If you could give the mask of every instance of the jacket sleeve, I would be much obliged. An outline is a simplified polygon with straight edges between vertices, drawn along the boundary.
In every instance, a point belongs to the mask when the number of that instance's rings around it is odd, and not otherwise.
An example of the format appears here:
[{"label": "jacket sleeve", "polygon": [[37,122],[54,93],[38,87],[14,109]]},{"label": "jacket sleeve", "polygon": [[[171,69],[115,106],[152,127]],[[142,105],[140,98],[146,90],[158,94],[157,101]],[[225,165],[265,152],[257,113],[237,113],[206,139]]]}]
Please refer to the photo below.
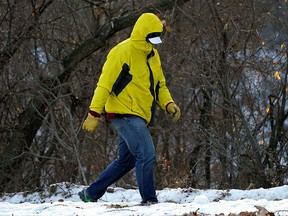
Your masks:
[{"label": "jacket sleeve", "polygon": [[163,73],[162,74],[161,79],[159,81],[157,85],[159,85],[158,87],[159,89],[158,98],[157,102],[162,109],[165,110],[166,110],[166,105],[172,102],[174,102],[171,96],[169,89],[167,88],[165,79]]},{"label": "jacket sleeve", "polygon": [[158,73],[159,73],[158,77],[158,81],[156,85],[156,100],[160,107],[164,110],[166,110],[166,107],[168,103],[174,102],[169,90],[166,85],[166,80],[162,69],[159,55],[157,51],[158,50],[155,50],[156,58],[157,58],[159,62]]},{"label": "jacket sleeve", "polygon": [[93,111],[99,114],[101,114],[108,98],[112,91],[113,86],[122,69],[121,60],[117,55],[115,52],[115,48],[114,50],[112,49],[108,55],[106,60],[103,66],[101,74],[96,88],[89,108]]},{"label": "jacket sleeve", "polygon": [[94,92],[94,93],[89,109],[90,107],[90,111],[97,112],[95,113],[101,114],[103,110],[103,106],[104,107],[107,100],[110,94],[110,93],[106,88],[99,86],[97,86]]},{"label": "jacket sleeve", "polygon": [[105,88],[111,93],[113,89],[113,86],[118,78],[123,66],[124,62],[121,58],[124,55],[122,54],[121,54],[118,47],[116,45],[116,47],[112,49],[108,55],[106,60],[103,66],[101,75],[97,84],[97,86],[100,86]]}]

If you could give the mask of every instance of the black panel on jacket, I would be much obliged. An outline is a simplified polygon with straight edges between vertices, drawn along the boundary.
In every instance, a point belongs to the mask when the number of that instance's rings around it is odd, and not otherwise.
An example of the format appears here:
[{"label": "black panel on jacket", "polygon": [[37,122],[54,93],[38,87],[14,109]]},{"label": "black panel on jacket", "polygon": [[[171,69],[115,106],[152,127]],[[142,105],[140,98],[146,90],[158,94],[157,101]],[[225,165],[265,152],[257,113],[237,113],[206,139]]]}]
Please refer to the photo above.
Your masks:
[{"label": "black panel on jacket", "polygon": [[132,79],[132,75],[129,73],[130,69],[128,65],[125,62],[122,67],[122,69],[117,79],[112,88],[112,92],[114,92],[117,97],[128,84]]}]

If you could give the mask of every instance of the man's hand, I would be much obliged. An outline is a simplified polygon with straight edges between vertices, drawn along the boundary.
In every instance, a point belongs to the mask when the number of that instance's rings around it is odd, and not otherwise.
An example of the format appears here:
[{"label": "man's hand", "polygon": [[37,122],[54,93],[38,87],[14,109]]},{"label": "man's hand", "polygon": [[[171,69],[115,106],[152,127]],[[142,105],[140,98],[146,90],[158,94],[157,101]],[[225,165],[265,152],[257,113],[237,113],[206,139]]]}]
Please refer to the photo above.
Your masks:
[{"label": "man's hand", "polygon": [[84,122],[82,126],[82,129],[89,131],[87,132],[91,132],[95,131],[95,130],[99,123],[99,118],[97,117],[92,116],[89,112],[88,115]]},{"label": "man's hand", "polygon": [[174,122],[178,121],[181,115],[181,112],[179,107],[174,103],[169,103],[167,106],[167,111],[168,113],[173,115],[173,122]]}]

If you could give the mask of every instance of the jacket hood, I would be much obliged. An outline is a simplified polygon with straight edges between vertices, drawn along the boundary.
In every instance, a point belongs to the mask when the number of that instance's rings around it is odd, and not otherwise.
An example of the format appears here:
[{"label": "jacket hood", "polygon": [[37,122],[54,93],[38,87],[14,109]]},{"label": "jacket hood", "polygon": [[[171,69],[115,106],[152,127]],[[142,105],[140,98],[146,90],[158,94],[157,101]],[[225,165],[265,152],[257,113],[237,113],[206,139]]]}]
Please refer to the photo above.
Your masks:
[{"label": "jacket hood", "polygon": [[136,22],[132,31],[130,39],[133,43],[139,49],[151,50],[154,46],[146,40],[147,35],[154,33],[161,33],[163,30],[163,25],[161,21],[155,14],[151,13],[145,13],[140,16]]}]

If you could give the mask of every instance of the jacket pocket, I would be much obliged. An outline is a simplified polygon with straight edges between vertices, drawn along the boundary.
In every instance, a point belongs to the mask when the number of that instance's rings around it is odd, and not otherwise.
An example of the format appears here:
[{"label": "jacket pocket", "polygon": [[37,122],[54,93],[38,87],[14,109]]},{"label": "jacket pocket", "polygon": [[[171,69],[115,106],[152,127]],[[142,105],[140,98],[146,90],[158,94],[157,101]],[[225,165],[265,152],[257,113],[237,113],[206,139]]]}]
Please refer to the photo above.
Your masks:
[{"label": "jacket pocket", "polygon": [[132,75],[129,73],[130,69],[129,67],[125,62],[122,67],[122,69],[112,88],[112,92],[114,92],[117,97],[122,91],[130,82],[132,79]]}]

